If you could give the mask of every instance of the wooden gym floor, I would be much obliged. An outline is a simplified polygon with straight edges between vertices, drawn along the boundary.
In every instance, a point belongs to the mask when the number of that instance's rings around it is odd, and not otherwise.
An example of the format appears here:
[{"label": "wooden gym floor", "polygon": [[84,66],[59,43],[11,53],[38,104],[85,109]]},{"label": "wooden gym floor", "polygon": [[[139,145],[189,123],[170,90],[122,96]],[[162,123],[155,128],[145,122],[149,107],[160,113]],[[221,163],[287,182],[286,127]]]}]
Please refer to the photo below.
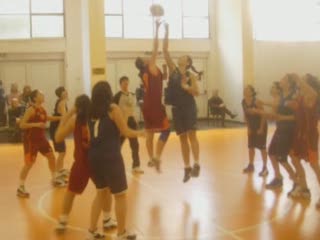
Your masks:
[{"label": "wooden gym floor", "polygon": [[[154,170],[146,167],[147,157],[143,140],[139,140],[141,148],[140,155],[145,175],[133,176],[130,172],[131,159],[128,143],[124,146],[123,152],[128,172],[127,177],[129,185],[128,196],[129,213],[128,218],[128,225],[138,233],[138,239],[153,240],[242,240],[270,240],[275,239],[284,240],[307,239],[313,240],[320,239],[320,211],[315,210],[315,203],[320,196],[320,192],[314,175],[307,165],[307,173],[312,195],[311,202],[288,200],[286,193],[291,189],[291,183],[285,178],[283,190],[276,192],[264,189],[264,185],[272,178],[273,173],[269,162],[270,175],[264,179],[258,176],[261,165],[260,153],[256,156],[256,172],[248,176],[242,174],[242,169],[247,163],[246,131],[243,127],[236,129],[218,129],[198,132],[201,150],[201,177],[182,184],[183,167],[178,138],[172,133],[163,154],[163,173],[159,175]],[[72,240],[85,239],[85,232],[88,226],[90,205],[95,193],[92,182],[83,194],[77,198],[70,219],[70,227],[64,235],[56,235],[54,231],[55,220],[59,214],[65,189],[52,189],[49,180],[49,173],[46,162],[43,157],[39,157],[27,180],[26,185],[31,194],[30,199],[20,199],[16,197],[16,189],[18,182],[18,174],[23,162],[22,145],[0,145],[0,188],[2,192],[0,200],[0,225],[1,239],[20,240]],[[72,141],[69,139],[66,165],[70,166],[72,162]],[[107,239],[111,239],[115,232],[109,232]],[[274,130],[270,129],[269,139]]]}]

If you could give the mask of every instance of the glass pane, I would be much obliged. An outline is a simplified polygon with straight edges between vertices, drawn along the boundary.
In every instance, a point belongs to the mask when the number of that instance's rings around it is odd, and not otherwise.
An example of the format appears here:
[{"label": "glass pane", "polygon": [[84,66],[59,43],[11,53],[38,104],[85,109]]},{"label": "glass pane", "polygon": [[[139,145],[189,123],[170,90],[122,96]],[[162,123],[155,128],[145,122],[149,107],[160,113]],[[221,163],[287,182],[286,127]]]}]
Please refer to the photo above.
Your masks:
[{"label": "glass pane", "polygon": [[[306,1],[304,0],[284,0],[280,1],[276,0],[254,0],[252,4],[253,19],[254,35],[255,39],[260,40],[289,41],[300,41],[319,40],[320,38],[319,24],[320,9],[317,5],[317,1],[313,0]],[[290,4],[290,9],[288,12],[288,7]]]},{"label": "glass pane", "polygon": [[[181,16],[169,16],[171,17],[166,17],[165,20],[169,25],[169,38],[172,39],[181,39],[182,37],[182,21]],[[161,25],[159,31],[159,35],[161,39],[164,35],[164,27],[165,26]]]},{"label": "glass pane", "polygon": [[104,0],[105,2],[104,6],[104,10],[105,14],[122,14],[122,0]]},{"label": "glass pane", "polygon": [[152,38],[153,34],[153,32],[152,17],[129,16],[128,16],[125,16],[124,21],[124,37],[127,38]]},{"label": "glass pane", "polygon": [[120,16],[106,16],[105,19],[105,31],[106,37],[122,37],[122,17]]},{"label": "glass pane", "polygon": [[33,13],[63,13],[64,9],[63,4],[63,0],[31,0],[32,12]]},{"label": "glass pane", "polygon": [[30,38],[30,26],[29,15],[13,15],[9,16],[0,16],[0,30],[1,28],[0,35],[0,39],[19,39]]},{"label": "glass pane", "polygon": [[153,2],[162,6],[163,6],[164,10],[164,16],[165,18],[170,17],[178,17],[182,15],[181,13],[182,9],[181,0],[177,0],[171,1],[173,0],[154,0]]},{"label": "glass pane", "polygon": [[32,37],[63,37],[64,35],[64,20],[63,16],[32,16]]},{"label": "glass pane", "polygon": [[183,15],[186,16],[204,16],[202,17],[208,16],[208,0],[183,0]]},{"label": "glass pane", "polygon": [[150,14],[150,7],[152,4],[152,0],[123,0],[124,4],[124,15],[128,15],[143,16],[149,16]]},{"label": "glass pane", "polygon": [[187,38],[209,38],[209,27],[208,18],[187,17],[186,17],[183,21],[183,25],[184,37]]},{"label": "glass pane", "polygon": [[29,13],[29,0],[0,0],[0,14],[25,14]]}]

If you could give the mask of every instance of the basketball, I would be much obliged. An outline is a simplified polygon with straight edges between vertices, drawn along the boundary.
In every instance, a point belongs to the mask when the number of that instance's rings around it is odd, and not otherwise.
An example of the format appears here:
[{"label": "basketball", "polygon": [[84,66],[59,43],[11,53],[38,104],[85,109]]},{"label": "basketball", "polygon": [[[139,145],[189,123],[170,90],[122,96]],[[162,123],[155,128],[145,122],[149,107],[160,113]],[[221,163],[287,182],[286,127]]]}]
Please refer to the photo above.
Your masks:
[{"label": "basketball", "polygon": [[152,16],[155,17],[162,17],[164,15],[164,11],[163,7],[159,4],[152,4],[150,7],[150,11]]}]

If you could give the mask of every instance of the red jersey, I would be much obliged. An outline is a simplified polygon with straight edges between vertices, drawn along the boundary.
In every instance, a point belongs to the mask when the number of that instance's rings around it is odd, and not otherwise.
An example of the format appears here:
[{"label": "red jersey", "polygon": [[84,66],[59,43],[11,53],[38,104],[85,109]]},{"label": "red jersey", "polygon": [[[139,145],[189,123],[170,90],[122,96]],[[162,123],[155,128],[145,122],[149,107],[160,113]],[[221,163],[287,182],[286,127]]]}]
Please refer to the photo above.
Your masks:
[{"label": "red jersey", "polygon": [[167,118],[165,108],[162,102],[163,75],[159,68],[157,68],[157,74],[155,75],[151,73],[148,66],[147,66],[145,71],[142,76],[144,87],[144,101],[142,109],[143,114],[145,122],[146,129],[158,131],[164,130],[169,128],[169,122]]},{"label": "red jersey", "polygon": [[[29,118],[28,123],[46,123],[47,121],[47,115],[46,110],[42,107],[38,107],[32,106],[30,107],[34,109],[34,114]],[[25,130],[24,133],[28,136],[29,140],[34,141],[38,141],[44,139],[46,139],[46,135],[45,130],[44,128],[33,127]]]},{"label": "red jersey", "polygon": [[318,161],[318,132],[317,125],[318,121],[317,106],[317,102],[314,103],[312,107],[306,107],[303,97],[298,97],[296,104],[295,114],[296,122],[296,126],[293,147],[293,154],[303,159],[311,161]]}]

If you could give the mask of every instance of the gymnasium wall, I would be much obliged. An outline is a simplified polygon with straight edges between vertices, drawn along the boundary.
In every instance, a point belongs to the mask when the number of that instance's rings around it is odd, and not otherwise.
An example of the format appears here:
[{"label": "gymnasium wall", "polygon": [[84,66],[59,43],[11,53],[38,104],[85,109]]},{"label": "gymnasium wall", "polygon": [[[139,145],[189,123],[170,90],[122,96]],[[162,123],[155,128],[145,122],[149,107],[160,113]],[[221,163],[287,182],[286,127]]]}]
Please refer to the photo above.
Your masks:
[{"label": "gymnasium wall", "polygon": [[[52,96],[54,87],[60,84],[66,85],[70,92],[70,99],[74,99],[77,94],[84,92],[89,93],[88,74],[83,66],[88,64],[86,55],[87,49],[83,49],[86,40],[83,35],[86,28],[84,19],[84,1],[66,0],[66,38],[56,39],[19,40],[11,41],[0,41],[0,78],[5,81],[6,89],[12,81],[20,83],[33,83],[35,87],[44,88],[43,90],[51,93],[47,96]],[[216,5],[214,0],[210,2],[211,35],[213,39],[203,40],[196,39],[174,40],[170,41],[170,49],[174,57],[187,53],[194,57],[196,65],[201,69],[205,70],[204,80],[200,83],[201,87],[201,96],[197,99],[200,118],[206,116],[206,103],[212,89],[216,88],[220,89],[221,95],[231,110],[240,114],[237,120],[243,120],[240,102],[242,97],[243,80],[242,76],[243,70],[242,61],[241,10],[240,1],[228,0],[220,0],[220,5]],[[254,43],[255,85],[262,98],[268,98],[270,82],[277,80],[287,72],[296,72],[300,73],[309,72],[320,75],[319,61],[317,56],[320,51],[320,42],[312,43],[284,43],[262,42]],[[108,79],[113,87],[114,91],[117,90],[117,81],[120,75],[125,74],[132,78],[132,85],[137,85],[138,81],[133,65],[134,57],[152,49],[152,40],[138,40],[106,39],[107,63]]]}]

